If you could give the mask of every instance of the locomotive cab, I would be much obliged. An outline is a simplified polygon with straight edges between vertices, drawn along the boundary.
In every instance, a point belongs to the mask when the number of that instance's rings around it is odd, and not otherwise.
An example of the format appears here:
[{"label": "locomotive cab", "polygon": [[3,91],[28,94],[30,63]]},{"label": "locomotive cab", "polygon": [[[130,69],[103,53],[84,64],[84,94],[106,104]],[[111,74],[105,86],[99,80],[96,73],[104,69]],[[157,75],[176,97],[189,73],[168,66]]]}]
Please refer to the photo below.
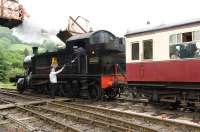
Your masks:
[{"label": "locomotive cab", "polygon": [[[77,54],[85,56],[85,61],[83,62],[86,67],[85,71],[90,74],[107,73],[114,73],[113,67],[115,63],[123,67],[123,71],[125,71],[125,57],[124,50],[125,50],[122,38],[118,38],[108,31],[100,30],[101,31],[92,32],[84,34],[73,36],[67,40],[66,45],[67,43],[66,47],[70,47],[68,46],[71,45],[76,48],[74,48],[74,53]],[[76,52],[78,51],[79,53]]]}]

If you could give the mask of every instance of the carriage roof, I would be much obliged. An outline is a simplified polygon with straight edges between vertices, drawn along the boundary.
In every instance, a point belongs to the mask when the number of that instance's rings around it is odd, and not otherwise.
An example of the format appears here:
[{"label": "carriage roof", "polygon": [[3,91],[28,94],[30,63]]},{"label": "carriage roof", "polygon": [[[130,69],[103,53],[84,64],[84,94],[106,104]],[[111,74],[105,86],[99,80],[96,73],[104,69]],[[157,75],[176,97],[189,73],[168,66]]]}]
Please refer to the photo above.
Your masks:
[{"label": "carriage roof", "polygon": [[158,31],[167,29],[171,29],[172,28],[184,26],[194,24],[200,23],[200,18],[196,19],[193,19],[189,20],[176,23],[168,24],[164,24],[154,27],[142,28],[142,29],[127,31],[128,32],[124,35],[126,36],[138,34],[143,33]]}]

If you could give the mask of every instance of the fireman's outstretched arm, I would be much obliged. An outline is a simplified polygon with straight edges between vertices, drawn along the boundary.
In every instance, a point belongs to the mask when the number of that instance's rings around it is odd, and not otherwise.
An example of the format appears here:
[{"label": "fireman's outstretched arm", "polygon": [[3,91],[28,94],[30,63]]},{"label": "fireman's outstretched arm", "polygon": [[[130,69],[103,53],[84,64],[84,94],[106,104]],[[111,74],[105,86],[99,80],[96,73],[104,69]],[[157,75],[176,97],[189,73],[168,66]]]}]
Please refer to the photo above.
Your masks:
[{"label": "fireman's outstretched arm", "polygon": [[64,64],[62,68],[59,70],[54,73],[57,74],[61,73],[64,69],[66,65]]}]

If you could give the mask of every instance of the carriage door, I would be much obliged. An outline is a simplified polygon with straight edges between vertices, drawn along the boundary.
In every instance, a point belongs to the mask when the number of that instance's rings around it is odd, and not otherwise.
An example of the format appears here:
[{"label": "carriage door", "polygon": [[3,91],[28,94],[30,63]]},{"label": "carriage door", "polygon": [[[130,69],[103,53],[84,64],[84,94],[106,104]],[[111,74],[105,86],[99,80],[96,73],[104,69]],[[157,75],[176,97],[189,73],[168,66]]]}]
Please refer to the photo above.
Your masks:
[{"label": "carriage door", "polygon": [[147,64],[150,60],[151,62],[153,58],[153,40],[151,39],[147,40],[143,40],[142,47],[143,48],[139,51],[142,52],[141,57],[142,55],[141,59],[140,70],[140,76],[143,81],[145,78],[147,79],[149,75],[147,74],[152,73],[150,72],[154,69],[151,69],[151,66]]},{"label": "carriage door", "polygon": [[142,66],[141,62],[140,58],[141,59],[140,55],[141,53],[141,49],[140,51],[141,47],[140,49],[141,46],[139,42],[136,42],[132,43],[132,53],[131,57],[134,65],[132,66],[135,66],[131,68],[130,71],[133,72],[134,75],[132,75],[134,79],[139,80],[143,79],[141,77],[142,73],[140,72],[142,71],[141,67],[142,69],[141,64]]}]

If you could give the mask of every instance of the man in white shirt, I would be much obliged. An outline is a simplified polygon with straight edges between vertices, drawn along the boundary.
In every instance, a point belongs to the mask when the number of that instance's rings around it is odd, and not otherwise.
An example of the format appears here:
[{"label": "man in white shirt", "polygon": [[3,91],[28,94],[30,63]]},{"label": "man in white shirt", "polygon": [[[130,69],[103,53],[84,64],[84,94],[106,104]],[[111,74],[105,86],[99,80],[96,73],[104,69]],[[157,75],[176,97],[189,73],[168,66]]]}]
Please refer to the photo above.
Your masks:
[{"label": "man in white shirt", "polygon": [[55,67],[52,67],[49,75],[50,83],[50,89],[51,95],[50,93],[51,98],[55,98],[55,91],[57,88],[57,74],[61,73],[64,69],[65,68],[65,64],[60,70],[56,71],[55,72]]}]

